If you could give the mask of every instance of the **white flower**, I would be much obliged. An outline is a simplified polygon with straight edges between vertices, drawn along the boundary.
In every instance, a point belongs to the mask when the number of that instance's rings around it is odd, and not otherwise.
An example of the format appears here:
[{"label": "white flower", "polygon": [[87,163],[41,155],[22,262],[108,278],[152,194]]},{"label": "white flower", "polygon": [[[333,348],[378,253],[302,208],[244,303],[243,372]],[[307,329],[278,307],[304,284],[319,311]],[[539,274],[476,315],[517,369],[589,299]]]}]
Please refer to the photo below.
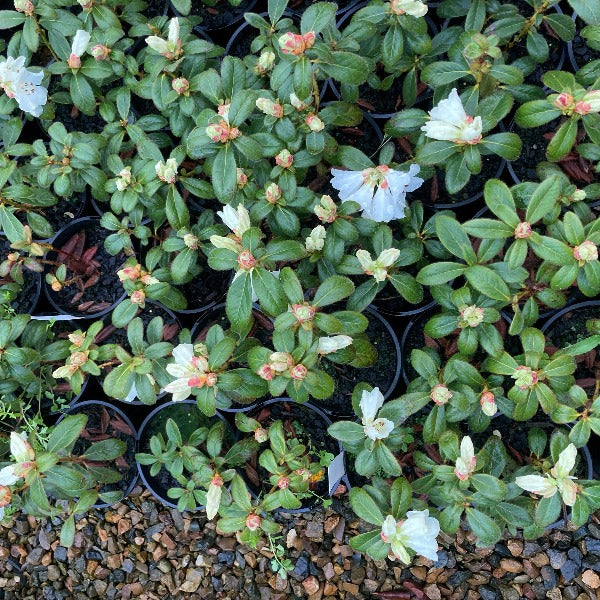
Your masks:
[{"label": "white flower", "polygon": [[461,480],[467,480],[474,471],[476,466],[476,458],[474,452],[473,442],[469,436],[465,436],[461,441],[460,450],[460,455],[456,460],[454,472],[457,477]]},{"label": "white flower", "polygon": [[169,27],[168,40],[165,40],[157,36],[150,36],[145,39],[147,45],[164,56],[169,59],[174,59],[179,57],[181,53],[181,42],[179,38],[179,25],[177,17],[170,19]]},{"label": "white flower", "polygon": [[397,522],[392,515],[388,515],[382,525],[381,538],[384,542],[389,543],[394,556],[406,564],[410,563],[410,556],[406,550],[409,548],[428,559],[436,561],[438,547],[436,538],[440,530],[439,522],[434,518],[429,516],[428,510],[421,511],[408,511],[404,521]]},{"label": "white flower", "polygon": [[217,485],[211,481],[206,497],[206,511],[208,519],[211,520],[216,516],[219,508],[222,494],[222,485]]},{"label": "white flower", "polygon": [[[258,297],[255,291],[251,279],[251,282],[252,302],[254,303],[258,302]],[[280,270],[275,270],[277,271],[268,271],[273,275],[279,280]],[[235,274],[233,280],[234,280],[239,276],[242,271],[238,270]],[[214,245],[213,237],[219,237],[217,236],[212,236],[211,241]],[[223,239],[229,239],[227,238],[220,238]]]},{"label": "white flower", "polygon": [[71,51],[71,55],[75,55],[81,57],[85,52],[89,43],[91,36],[87,31],[83,30],[77,30],[73,39],[72,44]]},{"label": "white flower", "polygon": [[193,388],[201,388],[205,385],[210,386],[215,386],[217,377],[216,374],[209,372],[208,361],[204,356],[194,356],[194,346],[191,344],[180,344],[171,351],[176,363],[167,364],[166,369],[169,374],[176,378],[173,382],[169,383],[164,389],[169,393],[173,393],[173,401],[179,401],[187,399],[192,393]]},{"label": "white flower", "polygon": [[42,111],[42,106],[46,104],[47,100],[47,89],[39,85],[43,78],[43,72],[35,73],[24,68],[25,57],[21,56],[16,59],[9,57],[4,62],[0,63],[0,86],[10,98],[14,98],[18,103],[20,109],[37,117],[39,117]]},{"label": "white flower", "polygon": [[10,486],[18,482],[20,478],[24,477],[33,466],[33,462],[35,459],[35,454],[33,449],[26,439],[26,433],[17,434],[16,432],[11,432],[10,437],[10,450],[15,462],[5,467],[0,470],[0,485]]},{"label": "white flower", "polygon": [[231,205],[225,205],[222,211],[217,211],[217,214],[228,228],[233,232],[236,237],[241,238],[244,232],[248,230],[251,226],[250,217],[248,212],[244,205],[240,203],[235,210]]},{"label": "white flower", "polygon": [[447,99],[443,100],[429,112],[430,120],[420,128],[431,139],[452,141],[458,144],[476,144],[481,140],[482,130],[482,120],[480,116],[474,117],[467,115],[455,87],[450,93]]},{"label": "white flower", "polygon": [[369,252],[363,249],[356,251],[356,256],[360,263],[365,274],[373,276],[377,282],[382,282],[386,280],[387,276],[387,270],[398,258],[400,254],[400,250],[395,248],[390,248],[381,252],[377,259],[373,260]]},{"label": "white flower", "polygon": [[377,386],[370,392],[363,390],[360,402],[360,409],[362,413],[362,419],[363,429],[366,436],[373,440],[388,438],[394,428],[394,424],[391,420],[384,418],[375,418],[385,399]]},{"label": "white flower", "polygon": [[415,17],[422,17],[428,12],[428,7],[420,0],[391,0],[390,5],[392,13],[399,15],[404,14],[408,14]]},{"label": "white flower", "polygon": [[348,171],[336,169],[331,170],[333,177],[330,184],[339,191],[339,197],[341,201],[351,200],[357,202],[363,210],[362,216],[380,222],[386,222],[404,217],[404,211],[406,204],[406,193],[414,191],[422,185],[423,179],[416,176],[420,169],[419,165],[414,164],[409,167],[409,173],[393,170],[385,165],[381,165],[361,171]]},{"label": "white flower", "polygon": [[156,174],[160,180],[166,183],[170,184],[174,183],[177,175],[178,164],[176,158],[169,158],[165,163],[158,161],[155,165],[155,170]]},{"label": "white flower", "polygon": [[312,230],[310,234],[305,241],[305,245],[307,252],[311,252],[320,251],[323,249],[326,236],[326,230],[322,225],[318,225]]},{"label": "white flower", "polygon": [[571,443],[560,453],[559,458],[554,466],[550,471],[550,475],[543,476],[535,475],[520,476],[515,479],[515,483],[523,489],[532,493],[538,494],[545,498],[553,497],[558,490],[559,491],[566,506],[573,506],[575,502],[578,489],[577,484],[573,481],[576,477],[569,475],[575,465],[575,461],[577,456],[577,448]]},{"label": "white flower", "polygon": [[119,191],[123,191],[132,183],[132,179],[131,166],[125,166],[119,173],[115,181],[116,186]]},{"label": "white flower", "polygon": [[337,336],[319,337],[317,351],[320,354],[328,354],[344,348],[352,344],[354,339],[347,335],[335,335]]}]

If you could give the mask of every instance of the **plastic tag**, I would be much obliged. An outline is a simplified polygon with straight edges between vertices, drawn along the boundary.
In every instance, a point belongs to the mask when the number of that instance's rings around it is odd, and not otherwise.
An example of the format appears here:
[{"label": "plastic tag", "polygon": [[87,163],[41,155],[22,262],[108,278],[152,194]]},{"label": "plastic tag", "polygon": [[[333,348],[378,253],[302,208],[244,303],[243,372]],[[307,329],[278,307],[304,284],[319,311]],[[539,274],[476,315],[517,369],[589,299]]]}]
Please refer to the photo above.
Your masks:
[{"label": "plastic tag", "polygon": [[342,478],[345,473],[344,458],[344,453],[342,450],[333,460],[328,467],[328,472],[329,494],[330,496],[334,493],[340,482]]}]

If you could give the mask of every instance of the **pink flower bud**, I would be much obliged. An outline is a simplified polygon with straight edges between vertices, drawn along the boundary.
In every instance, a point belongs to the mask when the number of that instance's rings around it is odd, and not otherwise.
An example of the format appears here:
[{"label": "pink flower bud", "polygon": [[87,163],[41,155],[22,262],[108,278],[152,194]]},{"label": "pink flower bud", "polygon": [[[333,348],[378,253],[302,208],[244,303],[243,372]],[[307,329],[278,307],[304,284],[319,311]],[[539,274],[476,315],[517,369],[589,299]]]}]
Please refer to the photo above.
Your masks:
[{"label": "pink flower bud", "polygon": [[581,115],[585,115],[592,111],[592,105],[584,101],[579,101],[575,104],[574,111],[574,112]]},{"label": "pink flower bud", "polygon": [[520,222],[516,227],[514,231],[514,237],[517,239],[524,239],[529,238],[532,234],[532,228],[529,222]]},{"label": "pink flower bud", "polygon": [[247,176],[242,169],[238,167],[237,169],[236,167],[236,177],[237,185],[238,189],[242,189],[246,186],[248,182],[248,178]]},{"label": "pink flower bud", "polygon": [[596,244],[589,240],[585,240],[582,244],[574,247],[573,251],[573,255],[576,260],[581,261],[592,261],[598,259],[598,250]]},{"label": "pink flower bud", "polygon": [[108,59],[111,49],[101,44],[97,44],[91,48],[90,53],[96,60],[100,61]]},{"label": "pink flower bud", "polygon": [[315,37],[314,31],[303,35],[288,32],[281,36],[278,41],[281,50],[283,54],[289,54],[297,56],[303,55],[305,51],[314,45]]},{"label": "pink flower bud", "polygon": [[437,384],[431,389],[430,398],[438,405],[443,405],[447,403],[453,396],[452,392],[448,388],[442,384]]},{"label": "pink flower bud", "polygon": [[268,439],[268,433],[264,428],[260,427],[254,431],[254,437],[255,441],[259,443],[263,443],[267,441]]},{"label": "pink flower bud", "polygon": [[183,94],[188,95],[190,86],[188,80],[184,78],[177,78],[172,81],[172,87],[175,92],[180,95]]},{"label": "pink flower bud", "polygon": [[223,478],[218,474],[216,474],[212,477],[211,482],[211,484],[219,487],[223,486],[224,482]]},{"label": "pink flower bud", "polygon": [[245,522],[246,526],[250,531],[254,531],[258,530],[261,526],[261,517],[254,513],[250,513],[246,518]]},{"label": "pink flower bud", "polygon": [[274,204],[280,200],[282,196],[282,191],[280,187],[275,183],[271,183],[265,190],[265,197],[268,202]]},{"label": "pink flower bud", "polygon": [[132,293],[132,294],[130,299],[132,303],[140,306],[143,308],[145,304],[145,292],[142,290],[137,290]]},{"label": "pink flower bud", "polygon": [[289,478],[285,476],[281,476],[277,481],[277,485],[279,489],[284,489],[288,488],[290,484],[290,480]]},{"label": "pink flower bud", "polygon": [[283,149],[275,158],[276,164],[285,169],[291,167],[294,159],[292,154],[286,149]]},{"label": "pink flower bud", "polygon": [[77,69],[81,67],[81,59],[78,55],[71,53],[67,61],[67,64],[69,68],[73,69]]},{"label": "pink flower bud", "polygon": [[564,92],[559,94],[557,98],[553,101],[554,106],[560,110],[564,111],[572,108],[574,100],[573,96],[568,93]]},{"label": "pink flower bud", "polygon": [[311,131],[316,132],[322,131],[324,129],[325,125],[321,119],[317,116],[311,113],[305,117],[305,122]]},{"label": "pink flower bud", "polygon": [[212,387],[217,384],[218,377],[216,373],[210,372],[206,374],[206,384],[208,387]]},{"label": "pink flower bud", "polygon": [[256,259],[253,257],[252,253],[247,250],[243,250],[238,256],[237,261],[240,268],[245,270],[249,270],[255,267],[256,263]]},{"label": "pink flower bud", "polygon": [[264,380],[269,381],[273,379],[275,375],[275,373],[269,364],[265,363],[266,364],[261,365],[257,371],[258,376]]},{"label": "pink flower bud", "polygon": [[303,322],[311,321],[313,319],[315,312],[315,307],[305,304],[292,304],[292,311],[297,320],[302,323]]},{"label": "pink flower bud", "polygon": [[304,380],[308,373],[308,369],[302,364],[298,364],[293,367],[290,371],[290,376],[295,380]]}]

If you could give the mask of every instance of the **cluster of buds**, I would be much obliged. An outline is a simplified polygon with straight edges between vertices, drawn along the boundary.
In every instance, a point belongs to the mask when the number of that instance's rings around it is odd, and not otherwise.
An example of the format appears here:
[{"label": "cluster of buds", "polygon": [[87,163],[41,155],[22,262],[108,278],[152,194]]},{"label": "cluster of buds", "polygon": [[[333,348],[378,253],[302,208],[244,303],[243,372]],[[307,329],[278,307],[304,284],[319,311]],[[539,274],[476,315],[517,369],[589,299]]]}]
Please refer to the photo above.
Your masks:
[{"label": "cluster of buds", "polygon": [[81,57],[85,52],[91,38],[90,34],[84,30],[77,30],[72,43],[71,52],[67,62],[69,68],[74,69],[79,69],[81,66]]},{"label": "cluster of buds", "polygon": [[254,513],[250,513],[246,518],[245,524],[248,529],[252,532],[258,530],[261,526],[262,521],[260,516]]},{"label": "cluster of buds", "polygon": [[190,88],[189,82],[186,78],[180,77],[172,80],[172,89],[179,95],[189,96],[189,92]]},{"label": "cluster of buds", "polygon": [[476,327],[483,321],[485,312],[483,308],[478,307],[474,305],[469,306],[461,306],[460,309],[461,321],[459,321],[458,326],[461,328],[472,327]]},{"label": "cluster of buds", "polygon": [[437,405],[441,406],[446,404],[453,396],[452,392],[443,384],[436,384],[431,390],[430,395],[430,399],[434,401]]},{"label": "cluster of buds", "polygon": [[183,240],[186,247],[192,250],[197,250],[198,248],[199,242],[199,238],[195,235],[191,233],[187,233],[183,235]]},{"label": "cluster of buds", "polygon": [[538,373],[527,366],[519,366],[511,376],[515,380],[515,384],[522,390],[530,389],[534,387],[537,383],[539,379]]},{"label": "cluster of buds", "polygon": [[303,364],[296,364],[291,354],[287,352],[273,352],[269,358],[269,362],[260,366],[256,373],[262,378],[267,381],[271,380],[276,376],[287,372],[292,379],[299,380],[303,380],[308,373],[308,369]]},{"label": "cluster of buds", "polygon": [[598,249],[596,244],[589,240],[586,240],[579,245],[578,245],[573,248],[573,255],[576,260],[582,265],[586,262],[598,260]]},{"label": "cluster of buds", "polygon": [[134,265],[125,267],[117,272],[117,276],[121,282],[130,281],[138,281],[145,285],[151,285],[159,282],[159,280],[152,276],[149,272],[145,271],[139,263]]},{"label": "cluster of buds", "polygon": [[242,270],[249,271],[253,269],[256,265],[256,259],[250,251],[246,250],[242,250],[238,255],[237,260],[238,265]]},{"label": "cluster of buds", "polygon": [[24,13],[26,16],[30,16],[34,13],[35,7],[31,0],[14,0],[14,7],[16,11]]},{"label": "cluster of buds", "polygon": [[111,52],[110,48],[102,44],[98,44],[93,46],[90,50],[90,54],[95,60],[100,61],[107,60]]},{"label": "cluster of buds", "polygon": [[177,170],[178,166],[176,158],[169,158],[165,163],[158,161],[155,165],[155,171],[158,178],[162,181],[169,184],[173,184],[175,182],[177,175]]},{"label": "cluster of buds", "polygon": [[255,441],[259,443],[263,443],[267,441],[268,439],[268,431],[262,427],[258,427],[254,432],[254,437]]},{"label": "cluster of buds", "polygon": [[296,34],[289,32],[281,36],[278,40],[279,45],[282,53],[290,55],[299,56],[304,55],[305,51],[309,49],[314,45],[315,39],[315,33],[311,31],[303,35],[301,34]]},{"label": "cluster of buds", "polygon": [[146,295],[144,291],[142,290],[136,290],[131,294],[130,299],[131,303],[137,305],[141,308],[144,308],[145,304]]},{"label": "cluster of buds", "polygon": [[560,110],[564,115],[569,116],[576,114],[583,116],[592,112],[595,113],[600,112],[600,90],[593,90],[584,94],[580,100],[576,100],[571,93],[563,92],[554,98],[553,103],[554,107]]},{"label": "cluster of buds", "polygon": [[316,311],[315,307],[312,306],[306,303],[300,304],[294,304],[290,307],[293,314],[297,320],[300,324],[311,322],[314,317]]},{"label": "cluster of buds", "polygon": [[337,206],[333,200],[329,195],[323,195],[321,199],[319,204],[315,206],[314,211],[316,215],[322,222],[326,223],[330,223],[334,222],[337,217]]},{"label": "cluster of buds", "polygon": [[258,98],[256,101],[257,108],[267,115],[271,116],[275,118],[282,118],[284,115],[284,107],[279,103],[274,101],[267,98]]},{"label": "cluster of buds", "polygon": [[206,127],[206,133],[213,142],[225,143],[231,140],[235,139],[241,135],[241,131],[236,127],[230,126],[228,122],[224,119],[222,119],[216,124],[211,124]]},{"label": "cluster of buds", "polygon": [[254,73],[258,75],[264,76],[273,68],[275,61],[275,54],[270,50],[263,50],[257,61],[257,63],[254,69]]}]

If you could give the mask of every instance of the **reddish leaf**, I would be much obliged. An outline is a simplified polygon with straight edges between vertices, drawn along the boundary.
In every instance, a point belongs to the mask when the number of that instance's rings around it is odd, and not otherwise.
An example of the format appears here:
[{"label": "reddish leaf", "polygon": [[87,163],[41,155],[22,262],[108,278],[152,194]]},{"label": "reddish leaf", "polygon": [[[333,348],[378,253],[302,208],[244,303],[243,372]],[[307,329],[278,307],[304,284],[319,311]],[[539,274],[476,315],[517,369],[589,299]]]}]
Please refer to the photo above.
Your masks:
[{"label": "reddish leaf", "polygon": [[106,433],[110,422],[110,415],[105,407],[102,407],[100,429],[102,433]]}]

